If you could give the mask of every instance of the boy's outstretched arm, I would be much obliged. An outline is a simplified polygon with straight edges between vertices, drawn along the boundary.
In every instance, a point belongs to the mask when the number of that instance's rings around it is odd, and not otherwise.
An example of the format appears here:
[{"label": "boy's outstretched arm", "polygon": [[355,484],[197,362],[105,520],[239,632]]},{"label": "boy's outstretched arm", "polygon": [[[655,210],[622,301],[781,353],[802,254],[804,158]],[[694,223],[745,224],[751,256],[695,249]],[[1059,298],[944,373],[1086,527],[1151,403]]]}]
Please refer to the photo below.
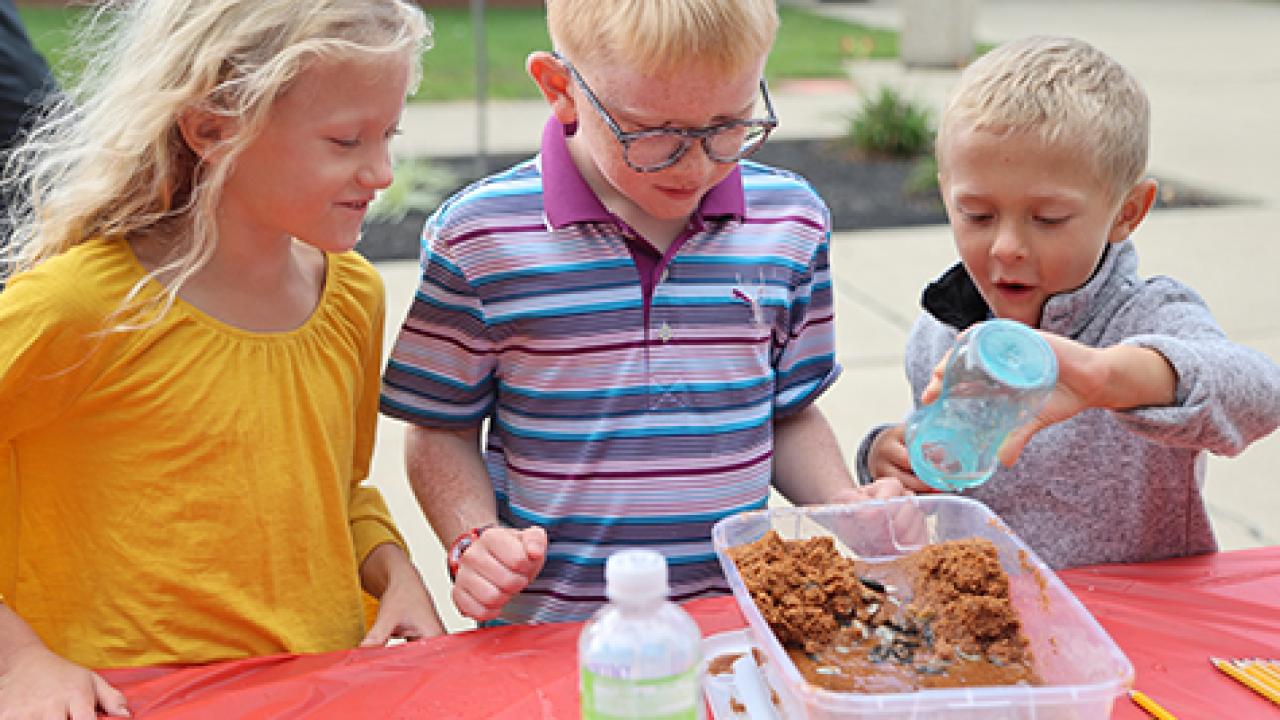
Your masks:
[{"label": "boy's outstretched arm", "polygon": [[48,649],[26,623],[7,605],[0,603],[0,717],[49,717],[91,720],[97,716],[95,708],[100,708],[109,716],[130,717],[125,697],[95,672],[66,660]]},{"label": "boy's outstretched arm", "polygon": [[[1162,354],[1147,347],[1123,344],[1096,348],[1047,332],[1041,332],[1057,356],[1059,369],[1057,386],[1034,419],[1011,432],[999,451],[999,461],[1006,466],[1012,465],[1032,436],[1041,429],[1070,418],[1088,408],[1119,410],[1141,407],[1172,405],[1176,400],[1177,374]],[[947,358],[943,357],[935,368],[921,399],[922,403],[934,402],[941,390],[941,381]]]},{"label": "boy's outstretched arm", "polygon": [[1059,362],[1059,381],[1045,405],[1032,421],[1012,432],[998,453],[999,461],[1006,466],[1012,465],[1032,436],[1041,429],[1069,418],[1088,408],[1123,410],[1139,407],[1166,406],[1176,402],[1177,375],[1170,363],[1158,351],[1142,346],[1121,344],[1103,348],[1094,348],[1051,333],[1042,333],[1054,350]]},{"label": "boy's outstretched arm", "polygon": [[479,428],[450,430],[410,425],[406,431],[406,465],[412,488],[425,515],[447,552],[456,538],[476,528],[487,528],[467,549],[460,560],[452,594],[455,605],[463,615],[478,621],[493,619],[510,599],[528,585],[541,569],[545,560],[547,541],[545,530],[537,527],[519,529],[499,527],[494,492],[481,456]]}]

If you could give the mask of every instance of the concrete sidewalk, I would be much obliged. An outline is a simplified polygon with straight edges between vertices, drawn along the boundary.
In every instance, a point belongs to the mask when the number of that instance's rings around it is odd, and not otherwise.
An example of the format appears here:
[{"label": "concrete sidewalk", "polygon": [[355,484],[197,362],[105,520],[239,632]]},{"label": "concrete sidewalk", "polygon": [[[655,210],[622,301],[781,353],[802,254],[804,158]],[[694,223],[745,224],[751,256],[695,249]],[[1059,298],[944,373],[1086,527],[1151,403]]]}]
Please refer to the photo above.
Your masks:
[{"label": "concrete sidewalk", "polygon": [[[1170,274],[1202,293],[1230,337],[1280,359],[1280,301],[1271,290],[1280,261],[1276,227],[1280,227],[1280,136],[1275,130],[1280,106],[1280,4],[1239,0],[1147,0],[1048,2],[1041,0],[985,0],[978,13],[977,34],[981,41],[998,42],[1034,33],[1070,34],[1091,41],[1127,65],[1146,85],[1153,107],[1151,170],[1157,175],[1250,200],[1248,204],[1225,208],[1157,211],[1135,235],[1145,275]],[[837,289],[839,352],[845,375],[821,401],[848,455],[872,424],[900,419],[911,405],[900,359],[921,287],[956,258],[947,227],[932,227],[838,233],[833,242],[833,267]],[[1280,434],[1274,434],[1232,459],[1210,458],[1206,495],[1220,543],[1229,549],[1280,543]],[[451,608],[442,552],[408,488],[402,468],[403,425],[383,419],[373,470],[451,629],[470,626]],[[778,137],[826,137],[838,135],[859,101],[856,92],[807,83],[776,88],[775,101],[781,121]],[[430,155],[466,155],[475,151],[476,109],[471,103],[415,105],[406,114],[400,152]],[[854,63],[850,70],[853,87],[870,92],[885,82],[937,108],[956,77],[955,71],[907,71],[896,61]],[[490,152],[533,151],[548,110],[539,101],[492,104],[487,123]],[[388,348],[417,285],[416,262],[380,263],[388,290]],[[876,0],[856,3],[809,3],[814,9],[868,24],[897,27],[897,5]]]}]

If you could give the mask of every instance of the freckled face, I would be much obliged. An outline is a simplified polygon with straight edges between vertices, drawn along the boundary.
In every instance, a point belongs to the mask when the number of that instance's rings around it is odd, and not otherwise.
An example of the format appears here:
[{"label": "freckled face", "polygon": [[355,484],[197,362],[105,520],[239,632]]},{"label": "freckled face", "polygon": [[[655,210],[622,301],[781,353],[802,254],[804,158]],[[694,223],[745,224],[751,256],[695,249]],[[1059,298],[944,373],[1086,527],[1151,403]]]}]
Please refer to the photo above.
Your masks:
[{"label": "freckled face", "polygon": [[1087,156],[1077,147],[1048,143],[1029,132],[1003,133],[959,127],[939,146],[940,187],[959,254],[974,282],[996,316],[1017,320],[1033,327],[1039,326],[1044,303],[1053,295],[1079,288],[1092,276],[1107,243],[1123,240],[1125,234],[1114,229],[1120,202],[1110,188],[1098,178]]},{"label": "freckled face", "polygon": [[[637,68],[610,63],[577,68],[587,83],[624,132],[665,127],[698,128],[734,120],[763,116],[759,85],[764,60],[727,75],[701,63],[693,63],[662,77],[647,76]],[[687,217],[695,210],[704,195],[731,172],[735,164],[709,160],[699,142],[693,142],[678,163],[659,171],[644,173],[632,169],[623,158],[622,148],[603,118],[590,104],[580,88],[572,86],[579,128],[574,142],[584,143],[595,170],[624,200],[652,218],[669,220]]]}]

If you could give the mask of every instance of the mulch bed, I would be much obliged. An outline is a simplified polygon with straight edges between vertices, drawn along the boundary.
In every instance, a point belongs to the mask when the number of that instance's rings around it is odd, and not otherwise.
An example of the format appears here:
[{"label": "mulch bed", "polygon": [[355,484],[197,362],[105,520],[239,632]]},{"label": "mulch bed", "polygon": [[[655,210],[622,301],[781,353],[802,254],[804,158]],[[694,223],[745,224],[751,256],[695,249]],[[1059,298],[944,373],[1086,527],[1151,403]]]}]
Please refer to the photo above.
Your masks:
[{"label": "mulch bed", "polygon": [[[913,160],[859,158],[848,148],[831,139],[771,140],[752,159],[799,173],[809,181],[830,207],[834,231],[845,231],[947,223],[941,199],[934,195],[910,195],[904,188],[915,164]],[[371,260],[409,259],[417,257],[420,234],[427,212],[411,211],[399,222],[373,221],[367,222],[359,250]],[[1162,191],[1155,208],[1216,206],[1237,203],[1235,199],[1160,177]],[[475,179],[475,160],[469,157],[431,159],[447,168],[459,179],[458,189]],[[487,166],[490,172],[497,171],[529,157],[528,153],[489,156]]]}]

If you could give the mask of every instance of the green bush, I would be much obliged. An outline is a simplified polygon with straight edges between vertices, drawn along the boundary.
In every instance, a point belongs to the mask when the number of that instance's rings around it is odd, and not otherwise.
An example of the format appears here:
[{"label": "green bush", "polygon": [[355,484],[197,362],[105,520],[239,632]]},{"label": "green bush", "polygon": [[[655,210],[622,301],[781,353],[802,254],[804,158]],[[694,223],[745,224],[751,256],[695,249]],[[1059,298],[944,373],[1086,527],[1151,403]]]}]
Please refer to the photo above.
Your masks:
[{"label": "green bush", "polygon": [[934,131],[929,111],[900,96],[898,92],[888,87],[882,87],[877,95],[866,100],[850,122],[849,140],[857,149],[870,156],[908,158],[920,156],[931,151],[934,135]]},{"label": "green bush", "polygon": [[368,211],[368,219],[375,220],[397,222],[404,218],[410,211],[416,210],[427,213],[433,211],[458,182],[457,176],[446,167],[423,159],[398,160],[395,165],[392,184],[378,194]]},{"label": "green bush", "polygon": [[938,166],[935,154],[930,153],[917,159],[913,164],[904,183],[903,190],[909,196],[939,198]]}]

